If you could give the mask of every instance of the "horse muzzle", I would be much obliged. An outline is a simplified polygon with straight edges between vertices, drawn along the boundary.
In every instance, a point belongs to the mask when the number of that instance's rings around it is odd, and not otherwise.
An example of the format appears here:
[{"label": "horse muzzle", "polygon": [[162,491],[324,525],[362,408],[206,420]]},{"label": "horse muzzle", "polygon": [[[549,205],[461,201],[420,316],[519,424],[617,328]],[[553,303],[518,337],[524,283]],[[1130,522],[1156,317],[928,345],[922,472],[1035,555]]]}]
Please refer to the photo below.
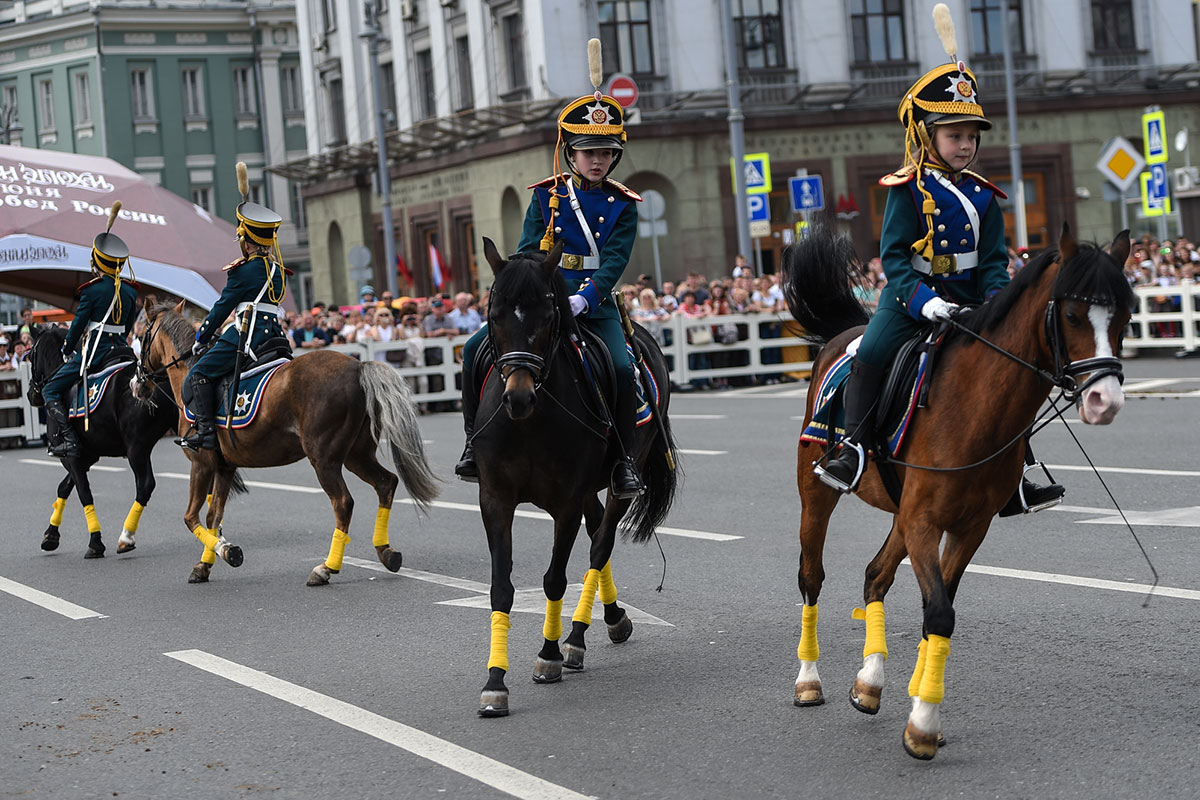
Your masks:
[{"label": "horse muzzle", "polygon": [[536,385],[531,374],[524,370],[514,370],[507,378],[502,399],[506,411],[511,419],[515,421],[526,419],[532,414],[537,401]]},{"label": "horse muzzle", "polygon": [[1084,423],[1094,425],[1106,425],[1112,423],[1123,407],[1125,398],[1120,382],[1116,376],[1110,374],[1091,384],[1079,394],[1077,401],[1080,417]]}]

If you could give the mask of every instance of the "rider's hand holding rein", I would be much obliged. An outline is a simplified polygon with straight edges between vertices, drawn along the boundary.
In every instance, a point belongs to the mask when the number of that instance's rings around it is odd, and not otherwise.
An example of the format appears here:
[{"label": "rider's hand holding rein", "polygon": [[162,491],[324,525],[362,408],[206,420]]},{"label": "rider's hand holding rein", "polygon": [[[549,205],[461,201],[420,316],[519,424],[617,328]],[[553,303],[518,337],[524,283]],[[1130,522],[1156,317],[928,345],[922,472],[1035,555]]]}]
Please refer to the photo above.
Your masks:
[{"label": "rider's hand holding rein", "polygon": [[573,316],[578,316],[588,310],[588,306],[587,301],[579,294],[572,294],[569,298],[569,304]]}]

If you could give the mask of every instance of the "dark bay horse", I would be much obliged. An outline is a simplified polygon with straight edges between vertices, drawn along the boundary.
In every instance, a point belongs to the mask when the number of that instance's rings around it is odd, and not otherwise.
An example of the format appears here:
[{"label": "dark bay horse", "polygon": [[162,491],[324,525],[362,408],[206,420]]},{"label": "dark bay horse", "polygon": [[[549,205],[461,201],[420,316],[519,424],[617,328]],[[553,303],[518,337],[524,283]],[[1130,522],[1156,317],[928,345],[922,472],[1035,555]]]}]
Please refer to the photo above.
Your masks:
[{"label": "dark bay horse", "polygon": [[[185,526],[204,544],[204,552],[188,581],[206,582],[217,554],[233,566],[241,564],[241,549],[229,543],[220,531],[227,496],[239,468],[285,465],[308,457],[320,484],[333,503],[335,528],[328,558],[313,569],[307,581],[309,586],[324,585],[342,566],[354,502],[342,474],[343,465],[375,489],[379,500],[372,543],[382,564],[395,573],[403,563],[401,553],[389,546],[388,523],[394,495],[400,480],[420,509],[425,512],[439,491],[426,459],[416,411],[407,383],[388,364],[358,361],[342,353],[323,351],[299,357],[279,368],[266,387],[254,424],[232,432],[219,426],[220,450],[191,453],[190,498],[184,517]],[[165,375],[177,404],[180,430],[187,429],[180,397],[196,329],[181,314],[183,304],[175,307],[161,306],[149,312],[142,357],[141,386],[146,393]],[[401,479],[378,462],[377,449],[384,439]],[[201,525],[200,514],[211,486],[207,519]]]},{"label": "dark bay horse", "polygon": [[[84,558],[102,558],[106,550],[88,479],[88,471],[102,456],[126,457],[135,479],[135,501],[126,517],[116,552],[125,553],[134,549],[141,513],[148,504],[155,486],[151,457],[152,449],[176,423],[174,404],[169,395],[158,393],[143,400],[134,396],[130,386],[136,371],[133,353],[128,351],[129,364],[113,375],[99,404],[91,414],[86,428],[82,419],[70,420],[80,441],[80,457],[60,459],[68,475],[59,483],[49,525],[44,533],[41,548],[47,552],[57,549],[60,542],[60,527],[66,499],[76,487],[87,521],[90,539]],[[42,406],[41,388],[63,363],[62,348],[68,331],[56,326],[47,326],[38,331],[32,348],[30,398],[31,405]],[[91,369],[96,374],[98,365]]]},{"label": "dark bay horse", "polygon": [[[867,567],[864,588],[865,611],[856,608],[855,617],[867,621],[863,665],[850,692],[851,704],[864,713],[877,714],[884,681],[886,646],[883,601],[904,556],[909,557],[920,588],[924,611],[923,636],[908,691],[913,703],[902,741],[907,752],[918,759],[933,759],[939,742],[945,666],[954,625],[953,603],[959,582],[995,516],[1014,491],[1022,474],[1025,432],[1056,385],[1073,397],[1085,424],[1110,424],[1124,404],[1119,340],[1130,315],[1134,297],[1122,271],[1130,248],[1128,230],[1117,236],[1109,252],[1074,241],[1065,225],[1057,250],[1046,251],[1018,272],[1011,284],[960,322],[967,331],[952,330],[937,356],[927,407],[916,410],[896,458],[909,466],[897,467],[903,484],[899,505],[892,502],[873,459],[864,473],[858,495],[864,501],[894,515],[892,527],[881,549]],[[821,378],[863,328],[868,316],[854,297],[848,277],[853,253],[847,242],[819,229],[784,253],[785,294],[793,315],[823,346],[814,363],[804,427],[811,421]],[[797,479],[801,502],[799,588],[804,600],[795,705],[818,705],[825,699],[817,669],[817,605],[824,577],[822,553],[830,518],[841,495],[817,479],[812,463],[823,455],[823,446],[803,441],[798,446]],[[1023,361],[1024,365],[975,338],[981,338]]]},{"label": "dark bay horse", "polygon": [[[623,529],[637,542],[646,542],[668,514],[677,487],[676,450],[667,415],[670,382],[664,358],[650,334],[634,324],[635,338],[661,395],[653,414],[659,418],[638,427],[634,442],[627,443],[647,488],[637,499],[598,498],[607,488],[617,452],[599,410],[597,397],[572,343],[580,334],[569,307],[569,290],[558,269],[561,242],[547,254],[522,254],[505,261],[486,237],[484,251],[495,275],[486,325],[495,365],[482,383],[474,436],[481,512],[491,556],[491,640],[488,679],[481,695],[480,715],[490,717],[508,715],[508,690],[503,680],[508,668],[507,641],[514,589],[511,579],[514,510],[519,503],[529,501],[554,517],[553,548],[543,584],[547,602],[543,629],[544,643],[537,657],[533,677],[538,684],[560,681],[563,667],[582,670],[587,632],[597,591],[604,606],[604,617],[612,642],[627,641],[633,625],[618,602],[610,562],[619,523],[630,512]],[[567,564],[582,518],[591,539],[589,566],[569,634],[560,651],[562,601],[567,585]]]}]

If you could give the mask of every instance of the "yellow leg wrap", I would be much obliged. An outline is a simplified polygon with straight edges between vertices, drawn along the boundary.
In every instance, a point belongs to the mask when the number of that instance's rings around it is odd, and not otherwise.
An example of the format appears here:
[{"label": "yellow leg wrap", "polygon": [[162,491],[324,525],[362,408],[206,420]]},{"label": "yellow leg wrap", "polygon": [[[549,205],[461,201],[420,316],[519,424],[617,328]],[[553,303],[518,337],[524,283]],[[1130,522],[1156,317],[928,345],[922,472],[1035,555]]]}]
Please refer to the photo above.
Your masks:
[{"label": "yellow leg wrap", "polygon": [[215,549],[219,539],[216,535],[215,530],[206,528],[202,525],[198,525],[193,529],[193,533],[196,537],[205,547],[206,551]]},{"label": "yellow leg wrap", "polygon": [[206,545],[204,550],[200,559],[201,562],[210,565],[215,564],[216,558],[215,550],[213,548]]},{"label": "yellow leg wrap", "polygon": [[562,605],[562,599],[556,600],[547,599],[544,625],[543,629],[544,639],[551,641],[558,641],[561,636],[562,630],[562,621],[561,617]]},{"label": "yellow leg wrap", "polygon": [[599,597],[602,603],[609,604],[616,602],[617,598],[617,589],[613,580],[610,560],[603,568],[600,573],[600,578],[598,588]]},{"label": "yellow leg wrap", "polygon": [[101,530],[100,523],[93,504],[84,507],[84,512],[86,519],[89,533],[95,533]]},{"label": "yellow leg wrap", "polygon": [[350,537],[344,532],[339,529],[335,529],[333,536],[329,553],[324,563],[328,569],[335,572],[339,572],[342,568],[345,546],[350,541]]},{"label": "yellow leg wrap", "polygon": [[920,688],[920,684],[924,674],[926,664],[927,642],[923,638],[919,644],[916,664],[908,685],[908,693],[910,697],[914,697],[918,696]]},{"label": "yellow leg wrap", "polygon": [[928,640],[925,671],[920,683],[919,697],[922,701],[934,704],[940,704],[944,696],[944,676],[946,660],[950,649],[950,640],[946,637],[930,634]]},{"label": "yellow leg wrap", "polygon": [[816,662],[819,657],[819,648],[817,635],[818,605],[805,605],[802,612],[802,634],[797,650],[798,658],[803,661]]},{"label": "yellow leg wrap", "polygon": [[388,526],[390,515],[390,509],[381,507],[377,509],[377,513],[373,537],[373,547],[389,546]]},{"label": "yellow leg wrap", "polygon": [[53,507],[50,519],[50,524],[56,527],[61,524],[66,501],[64,498],[56,498],[53,504]]},{"label": "yellow leg wrap", "polygon": [[140,520],[141,515],[145,507],[135,500],[124,522],[124,529],[132,533],[136,533]]},{"label": "yellow leg wrap", "polygon": [[509,667],[507,651],[508,639],[508,632],[510,627],[509,615],[503,612],[493,611],[491,615],[491,641],[488,668],[498,667],[507,671]]},{"label": "yellow leg wrap", "polygon": [[580,599],[572,618],[575,621],[590,625],[592,617],[592,610],[600,576],[600,572],[595,569],[589,569],[585,577]]},{"label": "yellow leg wrap", "polygon": [[865,610],[856,607],[853,612],[853,618],[866,621],[866,632],[863,653],[864,658],[872,654],[882,654],[886,661],[888,654],[885,632],[885,614],[883,601],[875,601],[868,604]]},{"label": "yellow leg wrap", "polygon": [[207,505],[211,506],[212,500],[213,495],[210,493],[206,495],[206,502],[205,500],[206,505]]}]

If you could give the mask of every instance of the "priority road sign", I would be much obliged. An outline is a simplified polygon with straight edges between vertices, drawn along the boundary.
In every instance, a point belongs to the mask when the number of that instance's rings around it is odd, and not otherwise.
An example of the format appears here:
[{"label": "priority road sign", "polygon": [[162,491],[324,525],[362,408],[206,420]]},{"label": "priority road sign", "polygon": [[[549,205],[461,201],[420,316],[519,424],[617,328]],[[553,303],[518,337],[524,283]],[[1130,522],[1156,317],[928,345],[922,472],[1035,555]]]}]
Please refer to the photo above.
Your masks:
[{"label": "priority road sign", "polygon": [[[772,188],[769,154],[765,153],[744,154],[744,170],[747,195],[760,194],[769,194]],[[736,176],[733,172],[733,162],[731,158],[730,162],[731,172],[731,179],[736,194]]]},{"label": "priority road sign", "polygon": [[1168,146],[1166,141],[1165,122],[1164,112],[1160,109],[1142,114],[1142,124],[1146,164],[1150,165],[1164,163],[1168,160]]},{"label": "priority road sign", "polygon": [[1144,216],[1154,216],[1169,215],[1171,212],[1169,192],[1166,169],[1162,163],[1151,165],[1149,171],[1140,175],[1143,212]]},{"label": "priority road sign", "polygon": [[1138,175],[1146,163],[1141,154],[1128,140],[1118,136],[1106,143],[1096,164],[1097,169],[1110,181],[1124,192],[1138,180]]},{"label": "priority road sign", "polygon": [[799,213],[823,210],[825,206],[823,198],[823,185],[820,175],[810,175],[794,177],[789,180],[793,212]]}]

